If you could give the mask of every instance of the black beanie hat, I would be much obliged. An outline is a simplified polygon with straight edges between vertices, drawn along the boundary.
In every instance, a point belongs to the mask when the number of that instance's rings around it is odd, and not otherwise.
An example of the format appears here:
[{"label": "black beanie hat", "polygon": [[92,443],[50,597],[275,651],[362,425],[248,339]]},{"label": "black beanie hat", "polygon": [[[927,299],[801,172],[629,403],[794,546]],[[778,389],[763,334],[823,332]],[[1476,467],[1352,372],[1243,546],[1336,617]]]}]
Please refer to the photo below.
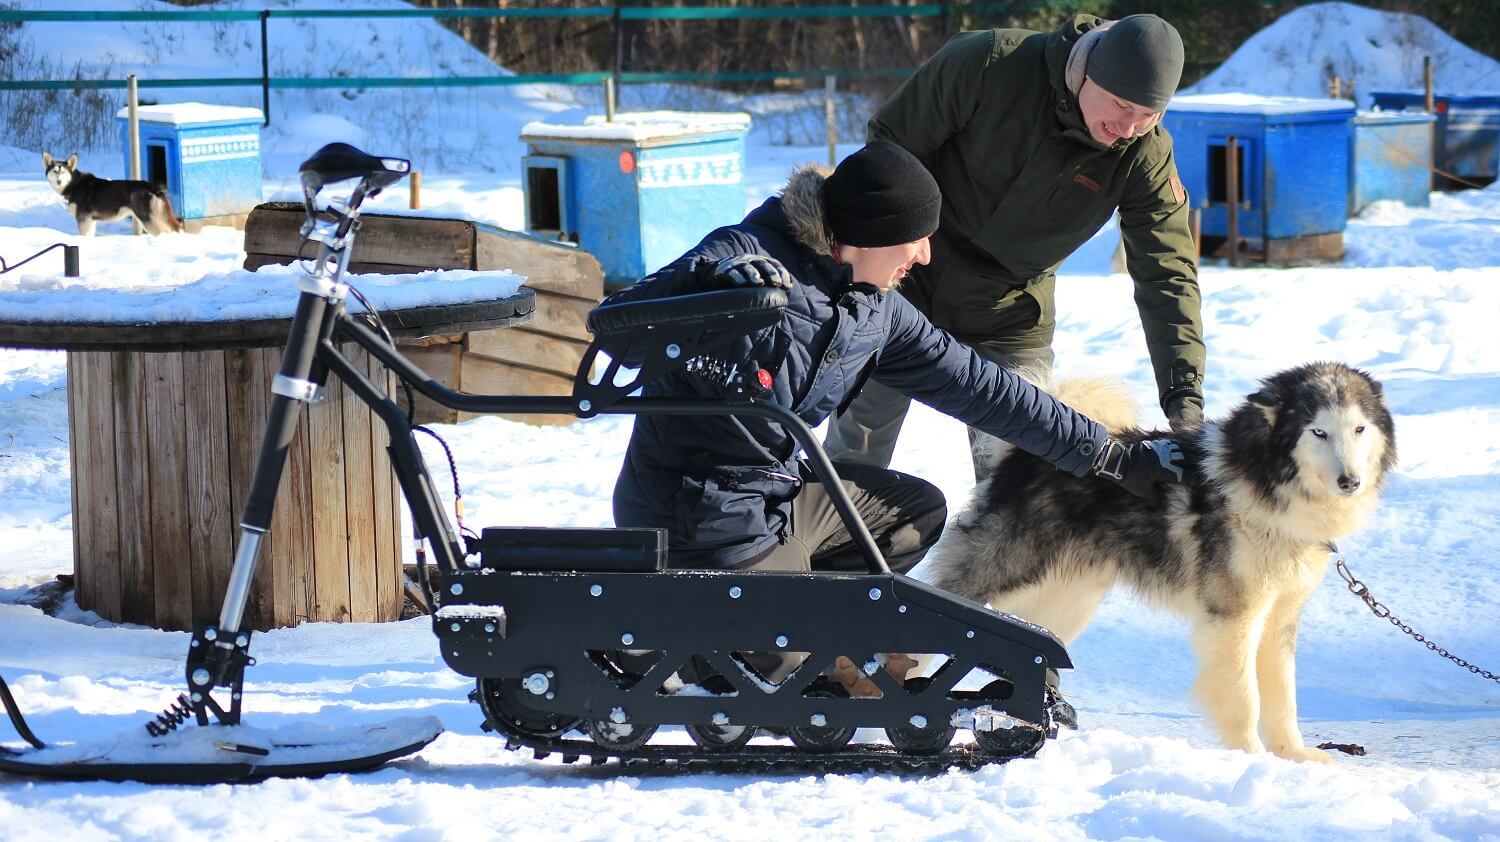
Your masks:
[{"label": "black beanie hat", "polygon": [[1159,16],[1138,13],[1121,19],[1103,33],[1098,43],[1088,55],[1086,73],[1089,79],[1108,92],[1129,102],[1157,111],[1164,111],[1180,81],[1184,60],[1184,48],[1178,31]]},{"label": "black beanie hat", "polygon": [[898,144],[884,140],[874,140],[844,159],[824,182],[823,193],[827,221],[837,243],[856,247],[875,248],[906,244],[929,236],[936,231],[940,219],[941,196],[937,183],[919,160]]}]

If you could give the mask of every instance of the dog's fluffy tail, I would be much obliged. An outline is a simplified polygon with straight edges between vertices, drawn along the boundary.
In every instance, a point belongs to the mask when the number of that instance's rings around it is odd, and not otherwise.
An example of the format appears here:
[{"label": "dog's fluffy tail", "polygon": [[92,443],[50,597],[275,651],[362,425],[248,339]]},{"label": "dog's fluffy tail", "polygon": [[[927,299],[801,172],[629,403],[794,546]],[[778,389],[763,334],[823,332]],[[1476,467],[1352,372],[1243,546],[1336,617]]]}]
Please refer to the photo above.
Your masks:
[{"label": "dog's fluffy tail", "polygon": [[[1136,404],[1124,384],[1112,379],[1094,376],[1071,378],[1055,381],[1048,372],[1017,368],[1016,373],[1050,394],[1069,407],[1095,420],[1113,432],[1137,426]],[[1012,449],[1011,445],[993,437],[986,437],[982,451],[985,466],[992,469]]]}]

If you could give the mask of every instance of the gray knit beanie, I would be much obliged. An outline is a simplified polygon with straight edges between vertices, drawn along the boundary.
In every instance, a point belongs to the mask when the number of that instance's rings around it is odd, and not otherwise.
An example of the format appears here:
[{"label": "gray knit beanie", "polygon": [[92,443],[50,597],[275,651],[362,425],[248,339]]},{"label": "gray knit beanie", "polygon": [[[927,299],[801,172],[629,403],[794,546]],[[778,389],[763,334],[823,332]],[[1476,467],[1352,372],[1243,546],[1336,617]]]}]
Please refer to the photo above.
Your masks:
[{"label": "gray knit beanie", "polygon": [[1164,111],[1180,81],[1184,60],[1184,48],[1178,31],[1159,16],[1138,13],[1121,19],[1103,33],[1099,42],[1088,56],[1086,76],[1112,95],[1155,111]]}]

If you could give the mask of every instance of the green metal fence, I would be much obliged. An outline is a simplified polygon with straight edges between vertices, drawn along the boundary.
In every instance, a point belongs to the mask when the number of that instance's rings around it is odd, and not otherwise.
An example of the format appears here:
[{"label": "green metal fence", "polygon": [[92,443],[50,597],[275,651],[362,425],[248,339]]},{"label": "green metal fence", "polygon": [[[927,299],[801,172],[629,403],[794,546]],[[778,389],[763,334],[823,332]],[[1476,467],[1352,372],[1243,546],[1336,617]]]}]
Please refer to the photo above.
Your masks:
[{"label": "green metal fence", "polygon": [[[480,87],[534,84],[594,85],[612,77],[616,85],[647,82],[738,83],[833,77],[846,79],[908,76],[914,68],[839,69],[810,71],[720,72],[632,72],[622,68],[622,22],[659,20],[693,20],[697,21],[856,18],[945,18],[945,29],[954,9],[953,1],[907,6],[830,5],[772,8],[734,8],[707,6],[650,8],[609,5],[551,8],[310,9],[134,11],[0,10],[0,24],[48,22],[165,22],[188,23],[244,22],[260,24],[260,76],[158,79],[140,78],[137,87],[144,89],[211,87],[260,87],[266,124],[271,120],[270,91],[280,89],[342,88]],[[388,19],[392,18],[595,18],[612,20],[615,65],[609,70],[554,74],[420,77],[283,77],[270,74],[271,20],[312,19]],[[53,79],[49,80],[0,80],[0,91],[125,89],[124,79]],[[1012,3],[965,4],[968,11],[1012,11],[1051,7],[1057,0],[1032,0]]]}]

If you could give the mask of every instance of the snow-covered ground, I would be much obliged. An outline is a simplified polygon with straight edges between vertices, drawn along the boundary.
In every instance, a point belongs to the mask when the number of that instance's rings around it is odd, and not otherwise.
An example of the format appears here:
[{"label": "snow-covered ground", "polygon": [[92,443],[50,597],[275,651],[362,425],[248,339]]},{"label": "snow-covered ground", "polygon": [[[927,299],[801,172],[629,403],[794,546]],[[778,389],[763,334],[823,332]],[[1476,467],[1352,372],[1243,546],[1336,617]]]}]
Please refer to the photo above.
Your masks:
[{"label": "snow-covered ground", "polygon": [[[311,721],[340,725],[418,714],[439,716],[449,731],[420,754],[368,775],[211,788],[31,782],[0,775],[0,836],[9,839],[365,838],[436,839],[638,838],[1253,839],[1500,839],[1500,686],[1450,665],[1372,615],[1331,575],[1307,605],[1298,657],[1299,699],[1308,740],[1363,744],[1370,754],[1317,767],[1222,750],[1186,697],[1194,668],[1182,625],[1122,596],[1112,597],[1072,653],[1078,667],[1064,682],[1084,721],[1029,761],[926,777],[868,774],[667,774],[567,766],[503,751],[497,738],[481,732],[466,680],[444,668],[426,622],[305,626],[258,635],[245,701],[249,723],[264,727]],[[1500,670],[1500,435],[1500,189],[1433,196],[1430,209],[1378,203],[1350,224],[1340,265],[1287,269],[1203,267],[1202,280],[1210,355],[1209,413],[1224,414],[1264,376],[1311,359],[1338,359],[1369,370],[1384,381],[1397,424],[1401,463],[1370,526],[1341,545],[1353,569],[1396,614],[1441,645],[1489,670]],[[136,728],[180,693],[187,635],[105,622],[69,602],[55,618],[20,602],[35,587],[72,568],[64,355],[0,349],[0,669],[43,740],[87,739]],[[628,420],[607,418],[545,429],[485,418],[442,429],[462,467],[469,524],[608,525],[610,491],[628,432]],[[83,241],[40,175],[39,148],[0,148],[0,252],[10,261],[60,239],[81,245],[85,285],[174,285],[235,272],[242,258],[240,236],[229,229],[137,239],[118,223]],[[1071,261],[1059,285],[1059,373],[1102,373],[1124,379],[1151,420],[1154,390],[1126,276],[1108,275],[1112,241],[1104,234]],[[442,152],[457,161],[479,146],[493,166],[428,167],[422,189],[427,206],[519,228],[516,129],[526,121],[581,115],[566,90],[496,101],[506,119]],[[969,465],[960,424],[917,406],[894,466],[937,482],[956,506],[968,493]],[[357,99],[296,117],[297,99],[283,98],[277,108],[292,126],[341,119],[373,152],[439,156],[436,150],[402,146]],[[774,146],[751,135],[746,206],[778,186],[792,162],[822,158],[821,148]],[[268,132],[265,195],[287,190],[298,156],[340,133]],[[0,278],[0,306],[64,288],[59,259],[44,259]],[[379,30],[378,42],[431,37],[454,67],[473,59],[445,33],[412,21]],[[75,42],[129,45],[121,25],[100,25]],[[442,120],[471,106],[468,99],[433,96],[429,107]],[[406,192],[397,186],[372,206],[404,206]],[[116,158],[92,168],[116,176]],[[17,744],[0,724],[0,743]]]},{"label": "snow-covered ground", "polygon": [[1457,42],[1429,20],[1416,15],[1375,10],[1344,2],[1316,3],[1291,10],[1248,39],[1223,64],[1184,93],[1238,92],[1280,96],[1329,97],[1331,78],[1341,78],[1345,93],[1351,84],[1359,107],[1371,108],[1373,91],[1421,91],[1424,83],[1424,58],[1432,58],[1435,90],[1442,94],[1479,95],[1500,91],[1500,62]]}]

